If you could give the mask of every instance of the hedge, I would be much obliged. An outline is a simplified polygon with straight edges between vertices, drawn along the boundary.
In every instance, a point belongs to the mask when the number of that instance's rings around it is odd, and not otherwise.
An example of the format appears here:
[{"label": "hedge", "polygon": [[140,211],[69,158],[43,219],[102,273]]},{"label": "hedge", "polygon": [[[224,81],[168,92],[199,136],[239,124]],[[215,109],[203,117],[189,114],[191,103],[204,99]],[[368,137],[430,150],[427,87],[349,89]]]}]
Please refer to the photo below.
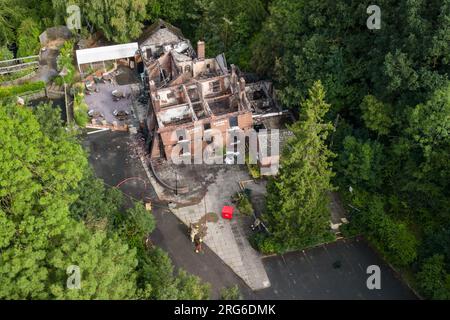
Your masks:
[{"label": "hedge", "polygon": [[45,89],[46,85],[44,81],[39,81],[37,82],[25,83],[21,85],[0,87],[0,98],[4,98],[19,95],[24,93],[38,91],[44,89]]},{"label": "hedge", "polygon": [[74,99],[74,118],[77,125],[84,128],[89,121],[88,111],[88,107],[86,103],[85,102],[83,93],[76,93]]}]

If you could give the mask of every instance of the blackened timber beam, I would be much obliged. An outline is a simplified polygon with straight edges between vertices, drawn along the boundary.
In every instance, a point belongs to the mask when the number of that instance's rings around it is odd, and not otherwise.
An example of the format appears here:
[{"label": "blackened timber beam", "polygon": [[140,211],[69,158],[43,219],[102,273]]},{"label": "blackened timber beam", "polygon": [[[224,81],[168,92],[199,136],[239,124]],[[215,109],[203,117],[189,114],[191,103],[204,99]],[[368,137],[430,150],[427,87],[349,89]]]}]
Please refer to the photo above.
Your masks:
[{"label": "blackened timber beam", "polygon": [[182,88],[184,93],[189,106],[189,108],[192,114],[192,117],[193,121],[198,121],[198,119],[192,105],[192,103],[189,96],[186,88],[184,84],[183,83]]}]

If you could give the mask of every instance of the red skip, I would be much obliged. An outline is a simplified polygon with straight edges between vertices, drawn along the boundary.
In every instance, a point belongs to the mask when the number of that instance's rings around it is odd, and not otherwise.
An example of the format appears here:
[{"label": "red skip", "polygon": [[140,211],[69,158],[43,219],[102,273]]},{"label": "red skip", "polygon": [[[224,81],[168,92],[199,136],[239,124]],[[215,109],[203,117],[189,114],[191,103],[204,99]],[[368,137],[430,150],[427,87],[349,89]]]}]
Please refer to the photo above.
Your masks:
[{"label": "red skip", "polygon": [[222,210],[222,217],[225,219],[232,219],[233,215],[234,208],[230,206],[224,206]]}]

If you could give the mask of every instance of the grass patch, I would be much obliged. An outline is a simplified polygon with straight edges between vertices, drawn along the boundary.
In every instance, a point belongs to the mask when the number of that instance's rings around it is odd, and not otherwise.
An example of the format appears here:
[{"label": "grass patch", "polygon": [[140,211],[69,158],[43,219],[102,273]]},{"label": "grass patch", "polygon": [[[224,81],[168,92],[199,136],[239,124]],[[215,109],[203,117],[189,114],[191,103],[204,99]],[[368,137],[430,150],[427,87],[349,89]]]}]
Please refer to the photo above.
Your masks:
[{"label": "grass patch", "polygon": [[25,93],[29,93],[39,91],[43,89],[45,89],[45,82],[41,81],[37,81],[39,82],[30,82],[15,86],[10,86],[0,87],[0,98],[3,98],[15,96]]},{"label": "grass patch", "polygon": [[0,83],[12,81],[19,79],[26,76],[36,70],[36,68],[35,67],[31,67],[11,74],[5,75],[0,76]]}]

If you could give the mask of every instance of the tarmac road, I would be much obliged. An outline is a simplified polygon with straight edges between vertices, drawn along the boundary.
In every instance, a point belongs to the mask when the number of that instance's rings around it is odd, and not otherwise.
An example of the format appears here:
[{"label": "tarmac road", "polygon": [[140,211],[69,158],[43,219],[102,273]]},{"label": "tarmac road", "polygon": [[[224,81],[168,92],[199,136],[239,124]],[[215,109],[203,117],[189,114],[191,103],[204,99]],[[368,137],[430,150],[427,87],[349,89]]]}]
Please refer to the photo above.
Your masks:
[{"label": "tarmac road", "polygon": [[[205,245],[203,254],[195,254],[193,245],[190,241],[186,226],[171,213],[165,205],[153,203],[153,213],[157,221],[156,229],[151,236],[153,242],[168,252],[175,266],[198,276],[212,285],[213,297],[218,299],[221,288],[238,284],[245,299],[418,299],[414,294],[364,240],[357,239],[341,241],[303,251],[293,252],[278,256],[264,258],[263,262],[272,284],[270,288],[252,292],[239,277],[210,250]],[[133,159],[128,146],[129,134],[120,132],[103,132],[86,136],[83,143],[90,153],[89,159],[98,177],[102,178],[108,185],[115,186],[129,177],[139,177],[139,179],[131,179],[121,185],[120,189],[126,194],[136,199],[155,198],[155,194],[147,178],[139,159]],[[369,290],[366,285],[368,275],[366,271],[368,265],[379,265],[381,270],[381,290]],[[142,181],[147,179],[147,189]]]}]

